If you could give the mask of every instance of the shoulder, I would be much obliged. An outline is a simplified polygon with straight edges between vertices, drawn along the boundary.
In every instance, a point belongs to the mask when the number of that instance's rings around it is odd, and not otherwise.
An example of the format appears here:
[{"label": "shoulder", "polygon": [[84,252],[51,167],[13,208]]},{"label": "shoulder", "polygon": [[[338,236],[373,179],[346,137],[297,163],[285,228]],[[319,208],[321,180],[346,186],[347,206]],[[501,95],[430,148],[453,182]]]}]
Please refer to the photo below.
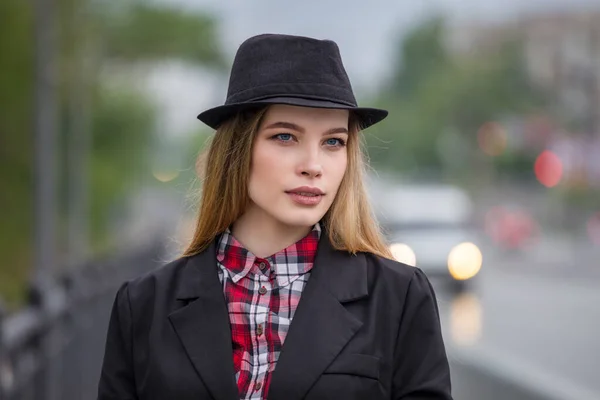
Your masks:
[{"label": "shoulder", "polygon": [[392,294],[396,298],[400,297],[400,300],[404,300],[410,297],[433,297],[434,295],[432,287],[426,275],[420,268],[412,266],[371,253],[364,253],[367,263],[367,269],[369,285],[374,291],[383,290]]},{"label": "shoulder", "polygon": [[363,253],[367,262],[368,270],[371,276],[386,280],[390,280],[396,284],[402,284],[407,285],[413,278],[419,269],[415,267],[390,259],[371,253]]},{"label": "shoulder", "polygon": [[138,276],[128,280],[123,283],[119,292],[125,292],[130,303],[137,303],[144,302],[157,296],[161,296],[169,297],[173,296],[178,282],[188,265],[188,257],[182,257],[163,264],[158,267]]}]

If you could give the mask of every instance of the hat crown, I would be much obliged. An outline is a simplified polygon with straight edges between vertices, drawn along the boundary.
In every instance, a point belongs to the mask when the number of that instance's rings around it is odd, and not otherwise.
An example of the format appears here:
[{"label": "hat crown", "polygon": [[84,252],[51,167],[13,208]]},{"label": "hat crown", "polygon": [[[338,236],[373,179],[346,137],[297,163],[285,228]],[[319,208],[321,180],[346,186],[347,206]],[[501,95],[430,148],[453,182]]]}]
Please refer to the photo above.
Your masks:
[{"label": "hat crown", "polygon": [[357,106],[350,81],[343,65],[339,49],[336,43],[330,40],[322,40],[300,36],[273,34],[262,34],[248,39],[241,44],[235,56],[230,76],[226,104],[231,104],[283,96],[327,100],[350,106]]}]

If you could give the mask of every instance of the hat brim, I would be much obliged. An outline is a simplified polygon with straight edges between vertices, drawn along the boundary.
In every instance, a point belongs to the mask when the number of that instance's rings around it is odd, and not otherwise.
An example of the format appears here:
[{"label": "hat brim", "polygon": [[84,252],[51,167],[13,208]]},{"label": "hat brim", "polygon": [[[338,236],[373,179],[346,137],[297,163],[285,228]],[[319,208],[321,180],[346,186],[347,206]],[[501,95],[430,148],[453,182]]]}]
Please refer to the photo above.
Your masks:
[{"label": "hat brim", "polygon": [[209,109],[201,113],[197,117],[198,119],[213,129],[217,129],[220,124],[239,112],[255,109],[274,104],[282,104],[316,108],[341,109],[346,109],[352,112],[358,118],[361,128],[365,129],[381,121],[387,117],[389,111],[375,108],[355,107],[330,101],[293,97],[273,97],[249,102],[229,104],[216,107]]}]

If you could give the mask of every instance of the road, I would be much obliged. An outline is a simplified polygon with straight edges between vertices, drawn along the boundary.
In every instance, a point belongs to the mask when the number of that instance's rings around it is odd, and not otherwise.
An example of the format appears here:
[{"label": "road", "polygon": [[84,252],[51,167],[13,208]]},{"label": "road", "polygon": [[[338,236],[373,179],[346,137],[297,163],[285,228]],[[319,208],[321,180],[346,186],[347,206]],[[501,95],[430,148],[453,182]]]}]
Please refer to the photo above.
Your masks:
[{"label": "road", "polygon": [[[580,391],[593,394],[592,398],[600,399],[600,248],[571,240],[551,238],[520,254],[503,255],[489,248],[484,251],[488,255],[486,264],[471,292],[452,297],[440,287],[438,291],[442,320],[450,357],[479,358],[486,367],[496,365],[514,376],[527,374],[529,384],[560,388],[573,392]],[[469,382],[456,382],[454,386],[466,388]]]}]

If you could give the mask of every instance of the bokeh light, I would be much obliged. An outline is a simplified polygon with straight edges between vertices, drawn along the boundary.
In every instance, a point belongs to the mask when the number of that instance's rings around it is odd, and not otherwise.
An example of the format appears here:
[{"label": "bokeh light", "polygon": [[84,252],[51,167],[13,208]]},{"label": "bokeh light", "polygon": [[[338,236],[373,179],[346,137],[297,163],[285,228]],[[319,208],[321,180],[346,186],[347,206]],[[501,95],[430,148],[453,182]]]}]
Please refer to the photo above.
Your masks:
[{"label": "bokeh light", "polygon": [[541,153],[537,158],[535,162],[534,169],[536,177],[541,184],[549,188],[557,185],[561,180],[563,173],[563,166],[559,157],[553,152],[546,150]]},{"label": "bokeh light", "polygon": [[175,179],[179,176],[179,171],[174,170],[170,171],[164,171],[157,170],[153,171],[153,176],[159,181],[165,183],[169,182]]},{"label": "bokeh light", "polygon": [[482,333],[482,307],[478,298],[473,293],[462,293],[452,300],[450,319],[450,323],[453,343],[463,346],[476,344],[480,340]]},{"label": "bokeh light", "polygon": [[501,206],[495,206],[485,213],[485,231],[495,244],[507,248],[516,249],[535,244],[539,234],[539,228],[538,224],[534,219],[531,213],[523,209],[517,209],[509,210]]},{"label": "bokeh light", "polygon": [[507,143],[507,135],[505,130],[501,124],[492,121],[486,123],[481,126],[477,134],[478,141],[480,149],[486,154],[490,156],[499,156],[505,151]]},{"label": "bokeh light", "polygon": [[452,249],[448,257],[448,266],[450,274],[457,280],[464,280],[472,278],[480,271],[482,264],[482,254],[478,247],[474,244],[469,242],[465,242],[458,245]]},{"label": "bokeh light", "polygon": [[416,266],[416,256],[414,252],[408,245],[401,243],[394,243],[389,248],[391,253],[395,260],[411,266]]}]

